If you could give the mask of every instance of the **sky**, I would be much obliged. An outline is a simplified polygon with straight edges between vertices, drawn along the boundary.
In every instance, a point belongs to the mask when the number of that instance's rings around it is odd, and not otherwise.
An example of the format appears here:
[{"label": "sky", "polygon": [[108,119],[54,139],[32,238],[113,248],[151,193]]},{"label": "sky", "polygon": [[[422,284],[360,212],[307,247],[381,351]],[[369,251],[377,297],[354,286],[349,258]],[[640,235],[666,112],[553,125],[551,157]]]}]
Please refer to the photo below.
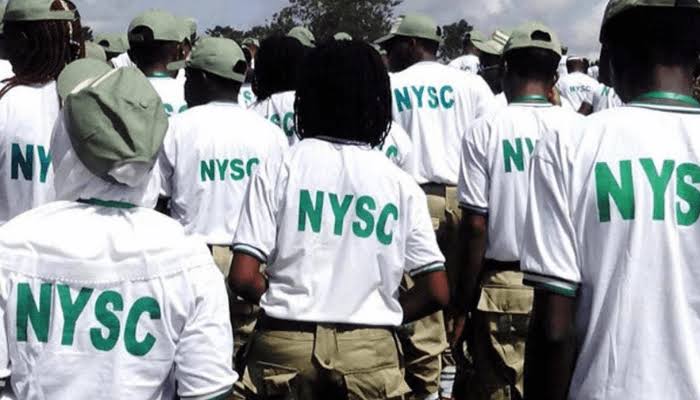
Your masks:
[{"label": "sky", "polygon": [[[443,25],[464,18],[481,31],[488,34],[497,28],[512,28],[525,21],[532,20],[541,21],[554,29],[560,36],[565,45],[569,46],[571,55],[581,55],[596,58],[599,47],[598,42],[598,35],[603,13],[607,0],[405,0],[397,12],[402,13],[417,12],[430,15]],[[130,19],[146,8],[164,8],[179,15],[193,17],[199,21],[200,32],[216,25],[229,25],[242,29],[263,23],[275,12],[287,4],[287,0],[74,0],[83,16],[84,23],[91,26],[96,33],[125,31]]]}]

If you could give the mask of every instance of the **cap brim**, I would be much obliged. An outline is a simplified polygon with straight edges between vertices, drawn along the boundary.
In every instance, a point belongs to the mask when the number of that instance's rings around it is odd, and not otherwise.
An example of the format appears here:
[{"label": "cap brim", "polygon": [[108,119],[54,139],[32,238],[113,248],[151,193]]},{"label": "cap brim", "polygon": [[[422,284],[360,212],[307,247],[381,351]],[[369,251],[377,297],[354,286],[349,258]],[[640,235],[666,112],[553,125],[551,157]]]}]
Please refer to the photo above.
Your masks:
[{"label": "cap brim", "polygon": [[473,42],[474,47],[485,53],[495,55],[502,55],[502,51],[499,51],[490,41],[486,41],[484,42]]},{"label": "cap brim", "polygon": [[393,34],[389,34],[376,40],[374,43],[379,44],[383,44],[396,37],[398,35]]},{"label": "cap brim", "polygon": [[167,69],[170,71],[178,71],[185,68],[187,64],[186,60],[182,60],[180,61],[172,62],[167,65]]},{"label": "cap brim", "polygon": [[107,73],[113,69],[106,63],[99,60],[86,58],[78,60],[68,65],[59,76],[57,80],[57,90],[60,98],[64,100],[82,83],[89,80],[93,80]]}]

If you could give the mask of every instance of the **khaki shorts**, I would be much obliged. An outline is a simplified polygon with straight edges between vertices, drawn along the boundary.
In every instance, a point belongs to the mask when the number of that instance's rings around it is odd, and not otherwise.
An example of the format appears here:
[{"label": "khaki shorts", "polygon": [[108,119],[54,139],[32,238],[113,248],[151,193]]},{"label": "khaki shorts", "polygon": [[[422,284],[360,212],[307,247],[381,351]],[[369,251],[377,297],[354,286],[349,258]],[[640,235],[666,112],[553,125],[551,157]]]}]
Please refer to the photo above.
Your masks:
[{"label": "khaki shorts", "polygon": [[253,335],[246,356],[246,366],[241,382],[246,394],[239,397],[249,399],[302,399],[306,400],[349,399],[368,400],[391,399],[402,399],[410,390],[404,380],[399,344],[394,333],[387,329],[339,329],[332,325],[317,325],[315,332],[266,330],[258,329]]}]

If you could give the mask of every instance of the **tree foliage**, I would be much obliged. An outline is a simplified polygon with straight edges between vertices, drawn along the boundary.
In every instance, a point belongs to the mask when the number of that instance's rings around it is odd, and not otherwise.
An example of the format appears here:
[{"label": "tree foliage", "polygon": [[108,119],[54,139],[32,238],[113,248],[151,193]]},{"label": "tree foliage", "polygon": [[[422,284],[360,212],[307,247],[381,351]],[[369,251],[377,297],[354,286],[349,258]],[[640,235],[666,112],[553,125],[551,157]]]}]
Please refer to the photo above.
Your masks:
[{"label": "tree foliage", "polygon": [[462,19],[460,21],[447,25],[443,26],[444,43],[440,52],[440,57],[446,60],[451,60],[461,55],[463,48],[463,39],[465,35],[473,30],[473,26],[469,24],[466,20]]}]

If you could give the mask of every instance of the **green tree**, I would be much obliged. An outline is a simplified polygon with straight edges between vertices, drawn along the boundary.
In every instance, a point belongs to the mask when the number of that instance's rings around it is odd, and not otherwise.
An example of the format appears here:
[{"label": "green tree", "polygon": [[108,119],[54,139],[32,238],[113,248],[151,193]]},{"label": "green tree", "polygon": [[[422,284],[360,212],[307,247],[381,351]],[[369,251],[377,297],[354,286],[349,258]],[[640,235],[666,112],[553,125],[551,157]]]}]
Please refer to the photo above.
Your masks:
[{"label": "green tree", "polygon": [[473,26],[469,24],[466,20],[462,19],[460,21],[447,25],[443,26],[444,43],[440,51],[440,58],[447,60],[451,60],[461,55],[463,50],[463,39],[465,35],[473,30]]},{"label": "green tree", "polygon": [[89,41],[93,40],[93,32],[91,27],[86,25],[83,25],[82,28],[82,34],[83,38],[85,41]]}]

